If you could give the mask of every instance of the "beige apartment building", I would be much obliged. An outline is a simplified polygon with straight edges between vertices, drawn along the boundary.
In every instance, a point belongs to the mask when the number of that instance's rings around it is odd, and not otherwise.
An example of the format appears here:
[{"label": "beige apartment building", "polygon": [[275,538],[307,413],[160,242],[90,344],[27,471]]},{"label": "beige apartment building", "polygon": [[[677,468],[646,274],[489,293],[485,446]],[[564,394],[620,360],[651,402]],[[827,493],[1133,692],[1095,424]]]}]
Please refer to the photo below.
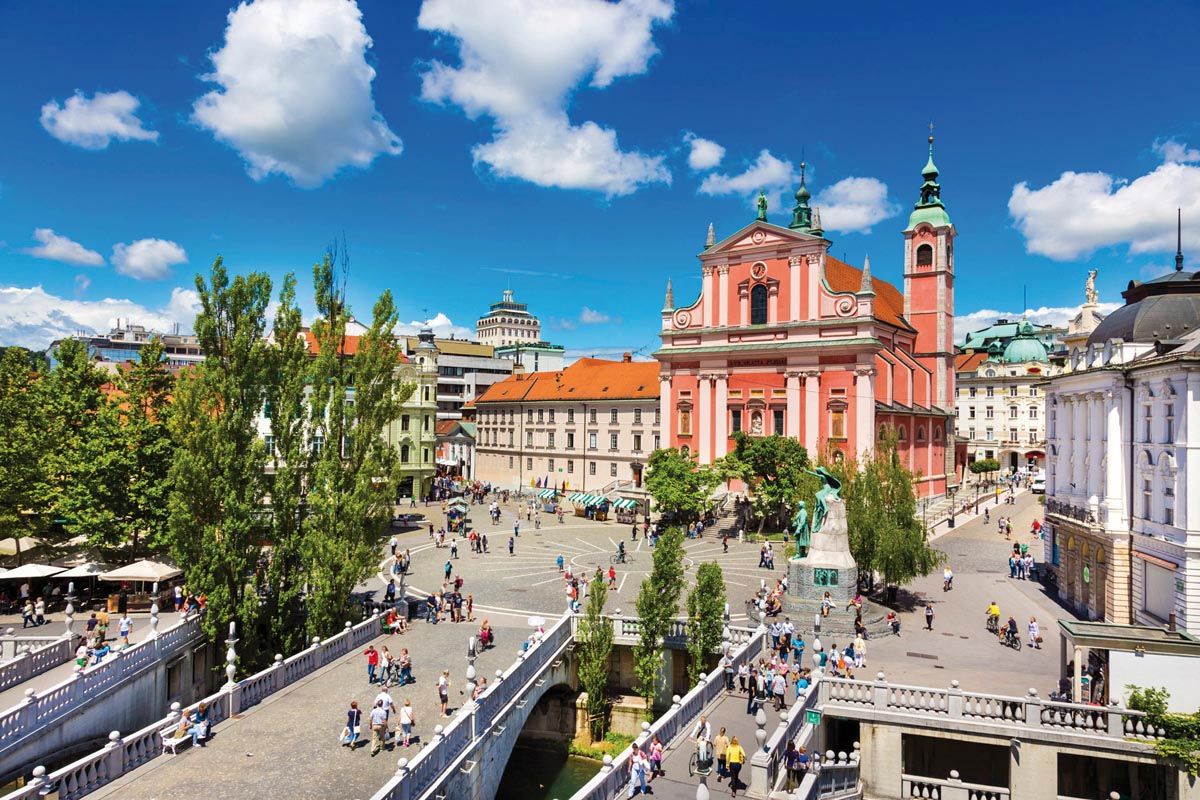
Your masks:
[{"label": "beige apartment building", "polygon": [[662,423],[659,404],[659,365],[655,362],[633,362],[627,353],[621,362],[587,358],[581,359],[560,371],[517,374],[490,386],[475,402],[478,437],[476,445],[475,478],[507,489],[541,486],[594,493],[617,492],[626,497],[644,496],[641,476],[650,453],[662,445]]}]

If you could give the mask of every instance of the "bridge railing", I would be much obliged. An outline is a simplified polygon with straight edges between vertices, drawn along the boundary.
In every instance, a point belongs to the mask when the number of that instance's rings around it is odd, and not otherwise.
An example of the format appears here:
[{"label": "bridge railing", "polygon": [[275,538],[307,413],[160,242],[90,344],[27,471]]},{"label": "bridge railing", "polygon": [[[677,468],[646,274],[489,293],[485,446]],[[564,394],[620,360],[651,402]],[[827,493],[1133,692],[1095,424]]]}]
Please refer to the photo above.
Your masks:
[{"label": "bridge railing", "polygon": [[1165,732],[1149,723],[1144,712],[1124,708],[1118,705],[1098,706],[1041,700],[1034,688],[1024,698],[963,691],[955,679],[948,689],[889,684],[881,671],[874,682],[843,678],[823,677],[818,682],[821,705],[831,704],[870,709],[874,711],[906,714],[935,719],[996,722],[1036,729],[1050,733],[1071,733],[1120,739],[1126,737],[1155,740],[1165,738]]},{"label": "bridge railing", "polygon": [[184,708],[175,702],[166,716],[132,734],[123,737],[114,730],[106,746],[49,774],[40,766],[34,769],[32,779],[24,787],[4,796],[1,800],[21,800],[41,797],[56,791],[60,800],[76,800],[161,755],[163,748],[160,732],[179,724],[181,717],[191,714],[202,702],[207,705],[209,724],[214,726],[247,709],[314,670],[316,664],[327,664],[378,635],[379,617],[375,614],[354,627],[348,622],[342,632],[323,641],[316,640],[307,648],[286,659],[278,655],[273,665],[238,682],[225,685],[216,693]]},{"label": "bridge railing", "polygon": [[[675,697],[671,709],[654,721],[636,741],[642,747],[656,735],[667,746],[679,734],[684,733],[701,712],[719,696],[725,687],[725,677],[723,671],[715,669],[712,675],[707,676],[682,698]],[[570,800],[608,800],[619,797],[630,780],[630,762],[633,747],[628,747],[615,758],[605,757],[605,763],[600,772],[572,796]],[[766,630],[759,630],[731,653],[735,668],[761,654],[766,638]]]},{"label": "bridge railing", "polygon": [[542,672],[563,649],[573,635],[572,618],[565,614],[544,635],[497,678],[475,702],[465,704],[447,728],[436,727],[433,740],[410,761],[401,759],[402,765],[396,775],[375,794],[373,800],[416,800],[427,795],[439,785],[439,781],[476,740],[490,734],[496,722],[521,691]]},{"label": "bridge railing", "polygon": [[[750,757],[751,791],[766,795],[780,783],[782,762],[787,742],[792,741],[808,750],[812,749],[811,740],[817,726],[806,721],[806,712],[816,706],[819,694],[818,685],[821,679],[819,675],[814,674],[815,681],[805,690],[805,694],[788,709],[780,713],[780,723],[771,734],[766,735],[764,730],[763,746],[757,749]],[[766,711],[760,709],[755,722],[761,730],[766,728]]]},{"label": "bridge railing", "polygon": [[942,779],[901,774],[902,793],[904,797],[920,797],[939,798],[943,800],[1010,800],[1010,787],[985,785],[965,782],[960,779],[956,770],[952,770],[950,779]]},{"label": "bridge railing", "polygon": [[102,693],[153,664],[172,655],[185,644],[200,636],[200,619],[194,617],[181,621],[171,628],[158,635],[114,653],[100,664],[79,670],[70,677],[40,693],[30,689],[22,703],[0,714],[0,752],[62,719]]},{"label": "bridge railing", "polygon": [[7,662],[0,664],[0,691],[5,691],[35,676],[66,663],[74,654],[79,638],[77,634],[69,634],[59,637],[26,637],[13,635],[10,628],[10,633],[0,638],[0,647]]}]

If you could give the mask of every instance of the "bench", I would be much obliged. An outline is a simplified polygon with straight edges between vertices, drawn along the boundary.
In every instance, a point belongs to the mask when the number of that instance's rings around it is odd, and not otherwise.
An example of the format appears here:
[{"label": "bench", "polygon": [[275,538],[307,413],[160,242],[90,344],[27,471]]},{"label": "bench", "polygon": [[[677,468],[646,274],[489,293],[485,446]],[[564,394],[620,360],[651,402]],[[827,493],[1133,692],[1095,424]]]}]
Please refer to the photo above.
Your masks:
[{"label": "bench", "polygon": [[192,738],[190,731],[181,732],[177,724],[167,728],[160,730],[159,733],[163,743],[164,750],[169,751],[172,755],[176,755],[176,750],[179,745],[190,742]]}]

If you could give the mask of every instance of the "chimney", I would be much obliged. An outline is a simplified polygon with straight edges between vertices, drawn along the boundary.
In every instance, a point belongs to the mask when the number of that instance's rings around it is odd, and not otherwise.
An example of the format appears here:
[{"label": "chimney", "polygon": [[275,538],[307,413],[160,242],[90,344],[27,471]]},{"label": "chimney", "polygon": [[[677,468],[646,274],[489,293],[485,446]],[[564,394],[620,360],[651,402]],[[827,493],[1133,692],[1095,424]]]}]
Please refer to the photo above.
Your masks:
[{"label": "chimney", "polygon": [[632,360],[632,356],[630,352],[624,352],[622,356],[622,363],[630,363]]}]

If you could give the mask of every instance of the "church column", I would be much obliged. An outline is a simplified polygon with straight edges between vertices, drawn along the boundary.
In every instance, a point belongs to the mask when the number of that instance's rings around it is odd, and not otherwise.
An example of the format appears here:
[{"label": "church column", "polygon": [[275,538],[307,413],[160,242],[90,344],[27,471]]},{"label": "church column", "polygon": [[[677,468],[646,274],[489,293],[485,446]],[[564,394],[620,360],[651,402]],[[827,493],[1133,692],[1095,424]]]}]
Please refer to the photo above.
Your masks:
[{"label": "church column", "polygon": [[673,446],[672,439],[675,433],[676,425],[672,407],[672,391],[671,386],[672,376],[668,374],[660,374],[660,428],[663,446],[668,448]]},{"label": "church column", "polygon": [[1102,464],[1104,445],[1104,398],[1101,393],[1096,392],[1089,395],[1088,407],[1089,411],[1089,470],[1087,495],[1086,499],[1094,515],[1099,519],[1099,505],[1106,493],[1103,483]]},{"label": "church column", "polygon": [[820,372],[816,370],[809,370],[804,373],[805,404],[804,419],[804,445],[810,454],[817,453],[819,427],[820,422],[819,411]]},{"label": "church column", "polygon": [[1126,460],[1121,426],[1122,418],[1123,392],[1111,389],[1104,393],[1105,407],[1104,445],[1106,453],[1105,496],[1101,500],[1106,509],[1105,526],[1108,531],[1128,531],[1128,523],[1124,504],[1126,496]]},{"label": "church column", "polygon": [[728,323],[729,297],[729,264],[717,266],[719,291],[718,324],[722,327],[726,327]]},{"label": "church column", "polygon": [[703,373],[699,375],[698,388],[698,426],[695,432],[698,442],[699,464],[710,464],[712,459],[712,376]]},{"label": "church column", "polygon": [[707,328],[713,326],[714,322],[713,307],[714,309],[715,299],[713,288],[713,267],[707,265],[702,267],[703,319],[703,325]]},{"label": "church column", "polygon": [[714,459],[719,458],[726,454],[728,442],[728,412],[727,407],[728,375],[719,373],[715,378],[715,400],[713,412],[715,425],[714,438],[714,448],[713,455]]},{"label": "church column", "polygon": [[[874,430],[874,405],[875,405],[873,380],[877,370],[870,366],[860,366],[855,369],[855,431],[853,441],[853,452],[864,456],[872,450],[875,437]],[[925,475],[930,474],[927,464]]]},{"label": "church column", "polygon": [[800,378],[801,372],[794,370],[785,372],[786,382],[786,432],[788,436],[799,440],[801,436],[801,428],[800,424],[801,416]]},{"label": "church column", "polygon": [[800,298],[802,274],[801,267],[802,261],[800,257],[794,256],[789,259],[789,320],[802,320]]}]

